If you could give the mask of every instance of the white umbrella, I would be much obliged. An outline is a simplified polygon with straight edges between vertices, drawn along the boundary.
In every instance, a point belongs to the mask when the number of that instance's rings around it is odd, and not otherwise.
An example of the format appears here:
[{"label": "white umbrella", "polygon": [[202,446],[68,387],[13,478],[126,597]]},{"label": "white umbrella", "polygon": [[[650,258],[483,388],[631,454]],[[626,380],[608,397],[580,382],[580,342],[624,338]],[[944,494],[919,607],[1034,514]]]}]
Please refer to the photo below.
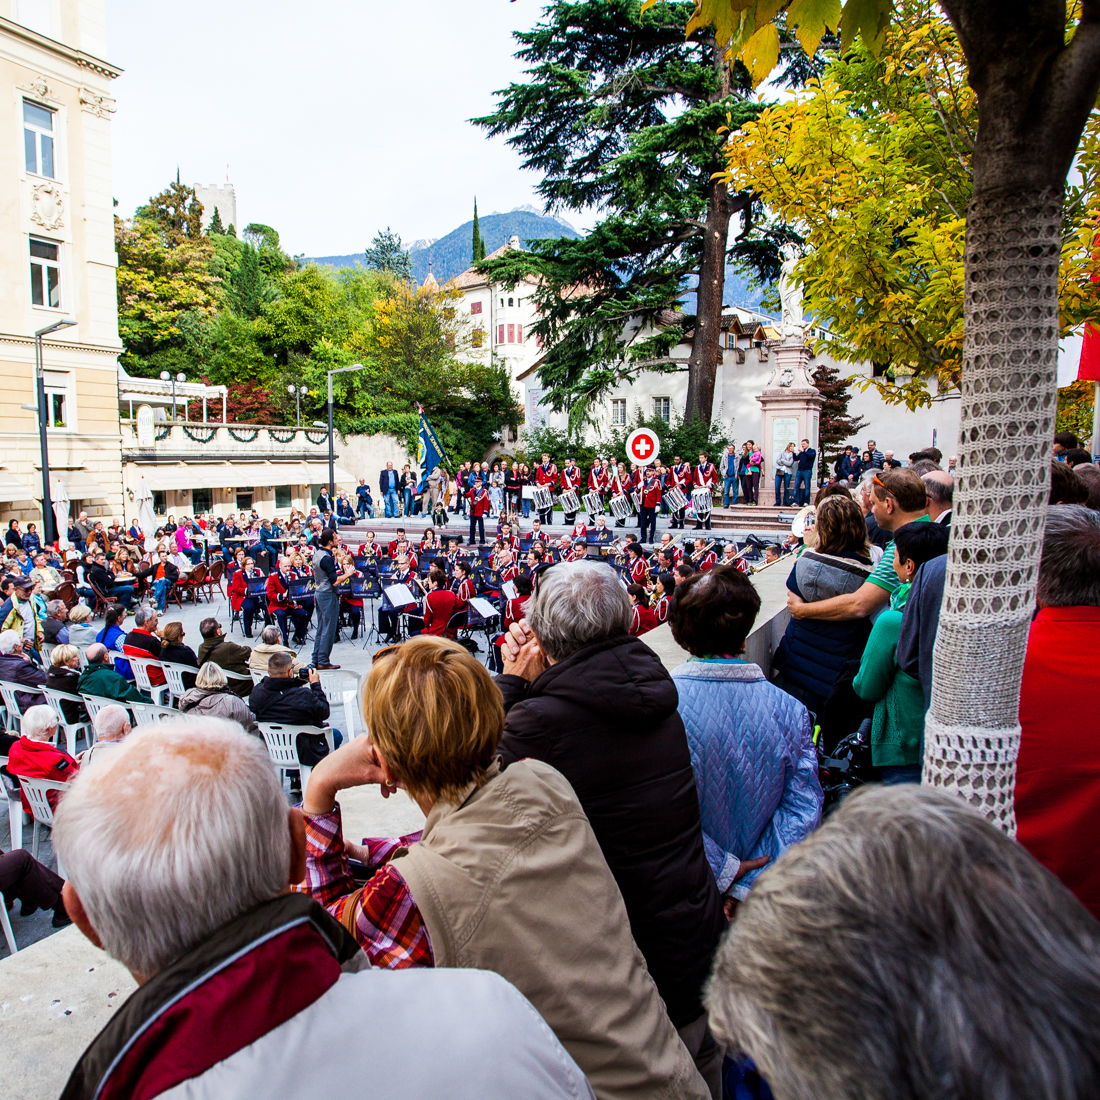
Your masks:
[{"label": "white umbrella", "polygon": [[137,498],[139,524],[143,531],[145,538],[146,547],[152,546],[157,526],[155,517],[153,496],[143,476],[140,481]]},{"label": "white umbrella", "polygon": [[52,504],[59,543],[59,547],[63,550],[70,546],[67,536],[70,505],[70,500],[66,488],[58,478],[55,482],[51,493]]}]

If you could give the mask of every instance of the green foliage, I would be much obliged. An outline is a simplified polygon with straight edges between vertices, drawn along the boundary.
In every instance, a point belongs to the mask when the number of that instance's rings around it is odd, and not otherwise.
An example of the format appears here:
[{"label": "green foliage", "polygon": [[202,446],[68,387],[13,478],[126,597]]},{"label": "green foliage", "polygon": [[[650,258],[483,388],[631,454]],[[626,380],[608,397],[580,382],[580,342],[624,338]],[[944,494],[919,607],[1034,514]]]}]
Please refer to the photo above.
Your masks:
[{"label": "green foliage", "polygon": [[486,253],[485,242],[481,235],[478,215],[476,198],[475,197],[474,206],[473,224],[472,233],[472,263],[477,263],[485,258]]},{"label": "green foliage", "polygon": [[[730,257],[751,259],[773,278],[777,272],[775,247],[752,234],[750,194],[716,200],[727,207],[720,218],[707,206],[713,176],[723,168],[724,126],[736,128],[759,115],[762,105],[748,101],[744,70],[729,71],[705,35],[685,40],[682,28],[692,9],[691,3],[660,3],[641,14],[638,0],[557,0],[533,30],[515,34],[528,78],[499,92],[496,112],[473,121],[493,135],[504,135],[528,168],[543,174],[537,189],[549,209],[606,210],[605,218],[582,240],[556,239],[532,242],[530,253],[512,251],[480,268],[495,281],[511,286],[529,274],[539,279],[535,296],[541,317],[534,329],[548,350],[539,373],[555,409],[569,409],[573,424],[584,420],[592,401],[616,382],[650,370],[684,370],[668,356],[683,332],[677,325],[655,329],[664,311],[677,309],[691,277],[699,274],[706,232],[727,233],[728,215],[738,208],[743,213],[743,235],[729,251]],[[720,296],[695,333],[717,331]]]},{"label": "green foliage", "polygon": [[[1075,433],[1080,440],[1090,439],[1092,432],[1094,405],[1094,382],[1086,380],[1076,380],[1066,386],[1058,388],[1058,397],[1056,431],[1069,431]],[[1092,443],[1093,452],[1097,449],[1095,439]]]},{"label": "green foliage", "polygon": [[135,211],[135,220],[154,224],[159,228],[166,245],[170,248],[199,241],[203,236],[201,222],[203,207],[196,197],[194,188],[180,184],[178,180]]},{"label": "green foliage", "polygon": [[541,455],[546,452],[560,468],[565,457],[572,456],[586,475],[592,463],[603,454],[597,445],[588,443],[584,434],[579,432],[571,432],[546,426],[526,427],[520,436],[520,445],[516,450],[515,456],[518,461],[532,466],[541,462]]},{"label": "green foliage", "polygon": [[699,417],[686,421],[680,414],[674,414],[670,423],[657,416],[643,416],[640,409],[636,413],[633,422],[612,431],[600,440],[599,448],[602,455],[613,455],[625,461],[627,437],[637,428],[646,427],[656,434],[660,442],[659,457],[666,465],[672,462],[674,455],[679,454],[684,461],[694,463],[700,453],[707,453],[715,462],[730,440],[723,431],[720,417],[709,424]]},{"label": "green foliage", "polygon": [[265,247],[278,251],[280,247],[280,240],[278,232],[271,227],[260,223],[250,223],[244,230],[244,240],[257,249]]},{"label": "green foliage", "polygon": [[819,469],[831,469],[832,464],[842,451],[845,444],[855,438],[869,423],[861,417],[850,417],[848,410],[852,395],[851,386],[847,379],[841,377],[839,369],[822,362],[812,374],[813,382],[824,398],[820,416],[819,431],[819,447],[822,459]]},{"label": "green foliage", "polygon": [[224,235],[225,231],[220,216],[219,208],[215,207],[213,216],[207,227],[206,234],[210,236]]},{"label": "green foliage", "polygon": [[365,252],[365,261],[368,268],[389,274],[397,278],[405,280],[411,279],[411,264],[408,252],[402,246],[400,236],[394,233],[387,226],[387,230],[378,232]]},{"label": "green foliage", "polygon": [[226,231],[227,235],[235,239],[237,238],[237,235],[235,227],[231,222]]}]

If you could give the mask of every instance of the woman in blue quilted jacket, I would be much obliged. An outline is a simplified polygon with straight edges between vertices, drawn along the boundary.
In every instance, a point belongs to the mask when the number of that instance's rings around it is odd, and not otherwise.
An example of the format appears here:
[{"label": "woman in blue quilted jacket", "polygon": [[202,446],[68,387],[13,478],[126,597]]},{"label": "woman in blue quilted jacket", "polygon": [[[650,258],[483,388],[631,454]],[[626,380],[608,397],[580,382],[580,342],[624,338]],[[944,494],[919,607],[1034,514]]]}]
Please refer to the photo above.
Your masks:
[{"label": "woman in blue quilted jacket", "polygon": [[678,710],[686,728],[699,801],[706,855],[724,899],[744,898],[760,867],[814,830],[820,823],[823,799],[809,713],[801,703],[768,681],[760,667],[741,658],[761,602],[750,580],[733,566],[720,566],[692,576],[676,587],[667,616],[675,641],[692,655],[688,662],[671,672],[679,694]]}]

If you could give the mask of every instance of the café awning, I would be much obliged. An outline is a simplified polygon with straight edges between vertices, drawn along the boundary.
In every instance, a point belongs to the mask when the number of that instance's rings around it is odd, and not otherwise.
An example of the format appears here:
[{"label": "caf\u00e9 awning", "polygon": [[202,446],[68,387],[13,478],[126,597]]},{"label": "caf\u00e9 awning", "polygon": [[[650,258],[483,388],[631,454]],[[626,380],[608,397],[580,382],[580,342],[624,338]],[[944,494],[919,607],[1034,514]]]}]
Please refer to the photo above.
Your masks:
[{"label": "caf\u00e9 awning", "polygon": [[[36,495],[24,484],[5,469],[0,469],[0,500],[12,502],[37,499]],[[41,489],[37,495],[41,496]]]}]

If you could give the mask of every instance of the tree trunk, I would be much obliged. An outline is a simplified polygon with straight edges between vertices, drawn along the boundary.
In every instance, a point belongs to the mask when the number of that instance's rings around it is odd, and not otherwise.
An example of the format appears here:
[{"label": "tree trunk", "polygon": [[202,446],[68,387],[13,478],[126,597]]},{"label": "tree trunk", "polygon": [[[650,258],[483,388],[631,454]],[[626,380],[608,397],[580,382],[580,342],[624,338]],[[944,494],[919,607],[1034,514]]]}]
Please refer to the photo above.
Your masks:
[{"label": "tree trunk", "polygon": [[1054,0],[940,0],[960,37],[979,104],[979,130],[973,163],[974,192],[967,219],[965,316],[959,460],[945,592],[934,653],[932,701],[925,728],[924,783],[954,790],[1013,836],[1015,769],[1019,740],[1019,691],[1034,599],[1050,481],[1051,444],[1055,421],[1059,326],[1058,282],[1064,181],[1100,83],[1100,38],[1096,0],[1084,0],[1082,21],[1070,47],[1064,45],[1065,4]]},{"label": "tree trunk", "polygon": [[721,321],[723,305],[725,266],[730,216],[726,185],[719,180],[710,179],[707,190],[708,204],[705,233],[697,292],[697,318],[688,365],[688,384],[685,414],[686,423],[700,417],[709,427],[712,419],[714,393],[720,346]]}]

